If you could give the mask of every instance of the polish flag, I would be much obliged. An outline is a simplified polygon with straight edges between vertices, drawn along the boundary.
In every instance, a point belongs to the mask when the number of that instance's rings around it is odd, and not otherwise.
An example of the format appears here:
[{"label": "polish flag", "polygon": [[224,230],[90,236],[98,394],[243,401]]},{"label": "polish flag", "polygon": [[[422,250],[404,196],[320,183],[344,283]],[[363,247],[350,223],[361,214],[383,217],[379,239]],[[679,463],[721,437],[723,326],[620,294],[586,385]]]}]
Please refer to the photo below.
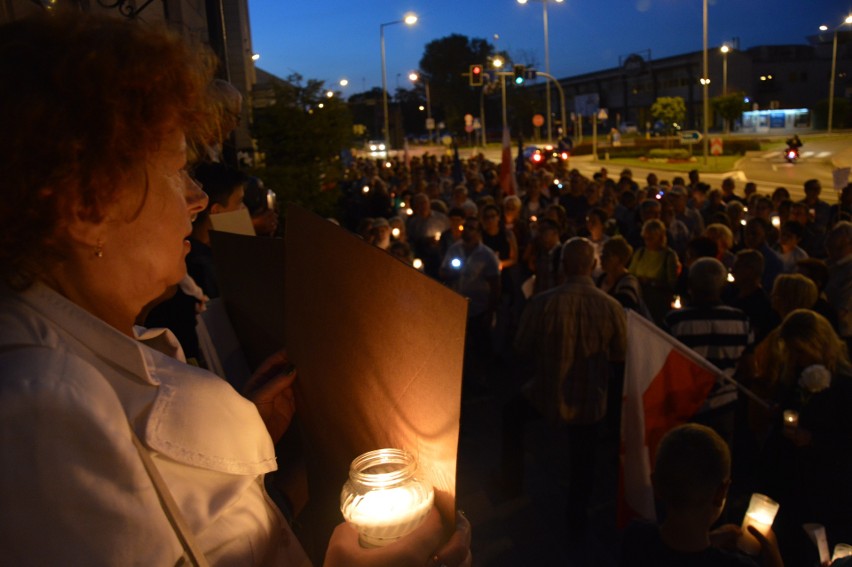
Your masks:
[{"label": "polish flag", "polygon": [[509,127],[503,128],[502,147],[502,157],[500,173],[500,184],[503,195],[513,195],[517,193],[513,159],[511,153],[511,141]]},{"label": "polish flag", "polygon": [[632,519],[639,517],[655,521],[656,517],[651,479],[652,466],[659,441],[671,429],[690,420],[701,407],[722,372],[699,355],[632,310],[627,310],[627,346],[622,414],[618,510],[618,524],[623,528]]}]

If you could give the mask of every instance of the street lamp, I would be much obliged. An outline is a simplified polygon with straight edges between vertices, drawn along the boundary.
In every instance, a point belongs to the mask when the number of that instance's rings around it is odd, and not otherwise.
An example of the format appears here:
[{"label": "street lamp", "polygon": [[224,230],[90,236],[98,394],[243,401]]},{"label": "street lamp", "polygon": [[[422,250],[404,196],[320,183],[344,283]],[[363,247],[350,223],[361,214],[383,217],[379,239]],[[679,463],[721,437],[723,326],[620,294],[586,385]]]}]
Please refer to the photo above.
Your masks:
[{"label": "street lamp", "polygon": [[[727,95],[727,84],[728,62],[728,53],[730,52],[730,48],[727,44],[723,44],[720,49],[723,57],[723,86],[722,90],[723,96]],[[726,135],[729,131],[729,125],[728,120],[726,117],[724,120],[724,127]]]},{"label": "street lamp", "polygon": [[383,108],[384,118],[384,139],[387,147],[390,148],[389,116],[388,105],[387,80],[386,59],[384,32],[384,28],[388,26],[403,23],[410,26],[416,23],[419,17],[412,13],[407,13],[402,20],[397,20],[380,24],[380,36],[381,52],[382,74]]},{"label": "street lamp", "polygon": [[[548,5],[549,1],[554,1],[561,4],[565,0],[539,0],[543,6],[544,43],[545,51],[545,72],[550,76],[549,45],[548,12]],[[552,143],[551,110],[551,97],[549,79],[546,83],[546,98],[547,128],[547,135],[548,143]],[[521,5],[527,4],[528,0],[516,0]]]},{"label": "street lamp", "polygon": [[[430,93],[430,85],[428,80],[424,79],[423,81],[425,90],[427,119],[426,123],[430,144],[432,141],[432,132],[434,129],[434,123],[432,119]],[[412,82],[416,82],[422,78],[417,72],[411,72],[408,77]]]},{"label": "street lamp", "polygon": [[703,90],[703,164],[706,166],[708,162],[709,144],[708,135],[709,109],[709,84],[710,82],[708,70],[708,0],[703,0],[703,68],[701,82]]},{"label": "street lamp", "polygon": [[[834,28],[833,44],[832,51],[832,59],[830,79],[829,98],[828,124],[827,133],[832,133],[833,110],[834,102],[835,81],[838,33],[839,29],[844,25],[852,23],[852,15],[846,17],[843,23]],[[818,28],[822,31],[828,31],[828,26],[823,25]]]}]

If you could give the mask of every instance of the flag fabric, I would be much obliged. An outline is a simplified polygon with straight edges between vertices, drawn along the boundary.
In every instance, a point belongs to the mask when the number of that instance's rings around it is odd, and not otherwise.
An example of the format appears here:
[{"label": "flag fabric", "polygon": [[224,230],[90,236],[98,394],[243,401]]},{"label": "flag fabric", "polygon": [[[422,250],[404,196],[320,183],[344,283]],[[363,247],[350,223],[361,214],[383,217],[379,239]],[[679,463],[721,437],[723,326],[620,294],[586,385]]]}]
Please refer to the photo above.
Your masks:
[{"label": "flag fabric", "polygon": [[523,140],[520,135],[518,138],[518,154],[516,160],[516,174],[518,175],[522,174],[525,170],[525,160],[523,154]]},{"label": "flag fabric", "polygon": [[639,517],[656,521],[651,474],[657,446],[662,437],[674,427],[689,421],[701,407],[722,372],[690,349],[632,310],[627,311],[627,346],[622,413],[618,510],[618,523],[622,528],[632,519]]},{"label": "flag fabric", "polygon": [[502,144],[502,157],[500,173],[500,182],[501,190],[503,195],[513,195],[517,193],[514,166],[511,153],[511,141],[509,128],[505,127],[503,131]]}]

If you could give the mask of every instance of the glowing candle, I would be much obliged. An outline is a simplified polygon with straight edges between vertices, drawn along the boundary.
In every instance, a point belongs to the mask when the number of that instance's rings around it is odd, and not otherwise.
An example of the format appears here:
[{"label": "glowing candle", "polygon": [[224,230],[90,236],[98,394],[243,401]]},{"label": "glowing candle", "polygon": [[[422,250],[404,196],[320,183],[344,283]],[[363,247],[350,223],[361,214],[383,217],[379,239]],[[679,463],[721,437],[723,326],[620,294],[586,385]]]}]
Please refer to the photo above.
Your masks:
[{"label": "glowing candle", "polygon": [[421,259],[417,258],[415,258],[412,264],[414,268],[419,270],[423,268],[423,263]]},{"label": "glowing candle", "polygon": [[793,410],[785,410],[783,413],[783,422],[786,427],[798,428],[799,420],[799,415],[797,411]]},{"label": "glowing candle", "polygon": [[409,207],[405,211],[405,213],[409,216],[413,215],[413,209]]},{"label": "glowing candle", "polygon": [[742,523],[742,536],[738,542],[738,547],[743,551],[752,555],[757,555],[760,551],[760,544],[756,538],[749,533],[747,529],[750,525],[755,527],[762,534],[767,535],[771,528],[780,505],[769,497],[755,492],[751,497],[750,503]]},{"label": "glowing candle", "polygon": [[345,519],[357,529],[362,547],[380,547],[393,542],[419,527],[427,516],[434,502],[434,492],[431,486],[414,477],[417,465],[413,457],[407,452],[397,449],[382,449],[366,453],[353,460],[349,473],[349,479],[345,484],[341,493],[341,511]]},{"label": "glowing candle", "polygon": [[774,214],[771,218],[771,220],[772,226],[776,228],[780,228],[781,224],[781,220],[779,216],[775,215]]},{"label": "glowing candle", "polygon": [[852,545],[844,543],[839,543],[835,546],[832,558],[832,562],[833,562],[841,558],[848,557],[852,556]]},{"label": "glowing candle", "polygon": [[671,304],[672,309],[681,309],[682,307],[681,299],[679,295],[675,295],[674,300]]},{"label": "glowing candle", "polygon": [[733,274],[730,271],[727,276],[727,281],[732,283],[735,282],[735,278]]},{"label": "glowing candle", "polygon": [[436,231],[434,235],[434,240],[436,241],[440,241],[441,237],[441,233],[440,231]]},{"label": "glowing candle", "polygon": [[397,239],[400,235],[400,229],[398,228],[393,228],[391,232],[393,237]]},{"label": "glowing candle", "polygon": [[538,220],[536,215],[532,215],[530,218],[530,222],[531,222],[535,223]]},{"label": "glowing candle", "polygon": [[363,185],[362,192],[365,194],[369,193],[370,189],[370,187],[366,185],[364,187]]}]

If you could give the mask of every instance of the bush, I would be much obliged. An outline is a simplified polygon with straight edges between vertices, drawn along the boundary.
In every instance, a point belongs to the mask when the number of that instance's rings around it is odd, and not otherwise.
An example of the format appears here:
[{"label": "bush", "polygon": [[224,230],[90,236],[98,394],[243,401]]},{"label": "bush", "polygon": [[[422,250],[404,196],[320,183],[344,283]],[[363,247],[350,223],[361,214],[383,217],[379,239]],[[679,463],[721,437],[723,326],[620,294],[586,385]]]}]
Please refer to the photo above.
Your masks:
[{"label": "bush", "polygon": [[687,160],[690,158],[690,154],[688,150],[683,148],[665,149],[655,148],[648,151],[648,157],[652,159],[664,159]]}]

